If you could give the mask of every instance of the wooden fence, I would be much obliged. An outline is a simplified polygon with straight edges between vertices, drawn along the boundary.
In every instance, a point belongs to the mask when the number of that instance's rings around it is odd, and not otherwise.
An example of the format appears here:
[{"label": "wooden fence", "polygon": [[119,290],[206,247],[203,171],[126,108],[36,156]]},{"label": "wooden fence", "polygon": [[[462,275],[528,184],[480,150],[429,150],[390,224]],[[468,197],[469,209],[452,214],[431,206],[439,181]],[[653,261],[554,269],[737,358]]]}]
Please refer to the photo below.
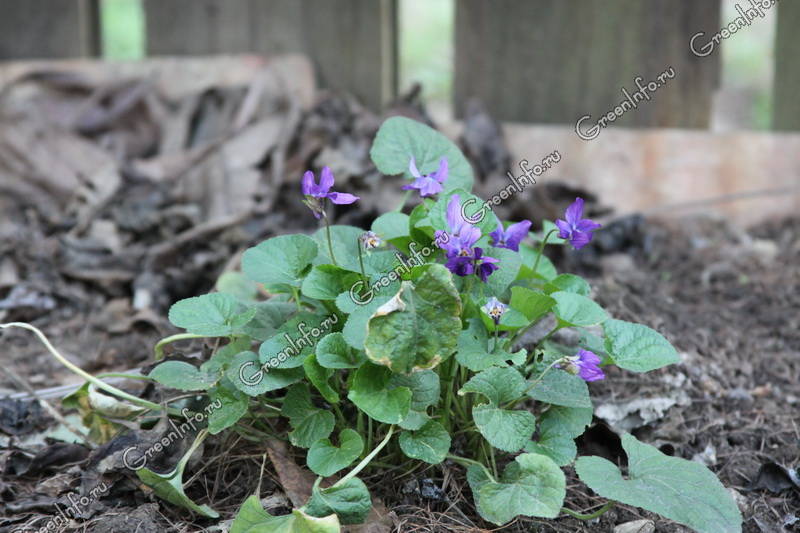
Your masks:
[{"label": "wooden fence", "polygon": [[[712,94],[719,84],[720,50],[703,57],[691,52],[689,45],[692,35],[704,30],[704,43],[732,22],[720,18],[720,0],[456,0],[454,105],[460,114],[469,98],[479,97],[500,120],[554,124],[572,124],[582,115],[602,116],[621,104],[623,86],[630,90],[637,76],[646,84],[671,68],[675,75],[666,82],[671,86],[634,113],[628,113],[615,123],[630,127],[706,128],[709,124]],[[260,53],[303,52],[313,59],[321,85],[350,91],[375,110],[395,96],[398,86],[398,0],[144,0],[148,55],[183,55],[251,52]],[[98,0],[0,0],[0,59],[93,57],[100,54]],[[783,1],[770,8],[778,10],[775,62],[773,129],[800,130],[800,99],[795,97],[800,81],[800,32],[800,2]]]}]

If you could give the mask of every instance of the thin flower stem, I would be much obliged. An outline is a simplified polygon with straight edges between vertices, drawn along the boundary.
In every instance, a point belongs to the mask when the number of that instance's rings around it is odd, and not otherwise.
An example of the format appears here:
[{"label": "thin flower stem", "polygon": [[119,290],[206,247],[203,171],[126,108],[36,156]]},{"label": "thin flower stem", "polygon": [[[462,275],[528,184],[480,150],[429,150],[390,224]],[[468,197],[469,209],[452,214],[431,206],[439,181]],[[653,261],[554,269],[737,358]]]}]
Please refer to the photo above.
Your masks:
[{"label": "thin flower stem", "polygon": [[412,192],[413,191],[409,190],[407,191],[406,191],[400,203],[394,210],[396,212],[402,212],[402,211]]},{"label": "thin flower stem", "polygon": [[360,473],[369,463],[388,443],[394,431],[395,426],[391,425],[389,428],[385,437],[376,447],[372,452],[368,455],[355,467],[347,474],[331,487],[341,486],[342,485]]},{"label": "thin flower stem", "polygon": [[512,408],[528,394],[532,389],[542,381],[545,375],[554,367],[559,363],[563,362],[561,358],[554,361],[534,380],[533,380],[519,398],[508,403],[504,408],[508,409]]},{"label": "thin flower stem", "polygon": [[0,324],[0,329],[15,327],[26,329],[33,332],[40,340],[51,354],[62,364],[70,370],[93,384],[98,388],[116,396],[148,409],[156,411],[163,411],[163,406],[137,397],[114,387],[93,376],[68,360],[61,354],[56,349],[39,329],[32,325],[27,323],[17,322]]},{"label": "thin flower stem", "polygon": [[362,248],[360,239],[356,237],[356,242],[361,273],[363,282],[365,287],[369,285],[369,283],[365,271],[363,260]]},{"label": "thin flower stem", "polygon": [[[540,318],[531,322],[527,325],[521,329],[516,332],[516,334],[511,337],[507,346],[509,350],[513,347],[516,342],[528,331],[539,322]],[[556,326],[541,339],[539,343],[543,342],[548,339],[561,328],[561,324],[556,324]]]},{"label": "thin flower stem", "polygon": [[368,416],[367,419],[367,449],[370,449],[372,447],[373,431],[373,423],[372,418]]},{"label": "thin flower stem", "polygon": [[297,287],[292,287],[292,291],[294,300],[295,300],[298,311],[303,311],[302,305],[301,302],[300,292]]},{"label": "thin flower stem", "polygon": [[606,512],[613,508],[616,503],[614,500],[608,502],[595,512],[589,514],[585,514],[579,513],[563,507],[561,508],[561,512],[562,512],[580,520],[591,520],[597,518]]},{"label": "thin flower stem", "polygon": [[536,274],[539,263],[544,249],[551,234],[555,232],[555,229],[551,229],[545,236],[540,244],[537,257],[534,263],[533,270],[534,275]]},{"label": "thin flower stem", "polygon": [[200,338],[204,338],[204,336],[196,334],[188,333],[180,333],[162,339],[158,341],[154,348],[154,355],[156,362],[164,357],[163,351],[163,347],[167,344],[178,341],[182,340],[186,340]]},{"label": "thin flower stem", "polygon": [[481,468],[487,476],[492,482],[496,482],[495,478],[485,465],[477,461],[470,459],[450,454],[447,454],[447,458],[452,460],[457,463],[464,465],[475,465]]},{"label": "thin flower stem", "polygon": [[327,241],[332,262],[336,266],[338,266],[333,250],[331,234],[329,221],[327,215],[323,215],[324,220],[325,222]]}]

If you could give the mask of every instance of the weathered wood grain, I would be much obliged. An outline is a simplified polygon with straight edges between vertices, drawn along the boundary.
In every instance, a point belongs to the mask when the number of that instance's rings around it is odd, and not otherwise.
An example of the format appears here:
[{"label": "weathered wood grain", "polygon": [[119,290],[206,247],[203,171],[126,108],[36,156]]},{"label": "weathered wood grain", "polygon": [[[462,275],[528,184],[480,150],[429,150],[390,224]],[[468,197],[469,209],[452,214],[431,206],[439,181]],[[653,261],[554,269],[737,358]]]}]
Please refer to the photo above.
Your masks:
[{"label": "weathered wood grain", "polygon": [[701,58],[691,53],[688,45],[692,35],[701,30],[711,34],[719,30],[719,0],[608,0],[601,2],[574,0],[460,0],[456,5],[456,25],[455,104],[459,114],[470,97],[481,98],[498,119],[573,125],[581,115],[591,114],[594,119],[612,110],[625,98],[620,89],[637,90],[633,80],[640,75],[645,84],[672,66],[676,75],[646,101],[617,120],[617,124],[635,127],[707,127],[709,120],[712,93],[719,78],[719,53]]},{"label": "weathered wood grain", "polygon": [[306,53],[313,61],[322,86],[351,92],[370,108],[377,109],[395,96],[397,85],[397,0],[145,0],[148,55],[189,55],[250,52],[268,55],[289,52]]}]

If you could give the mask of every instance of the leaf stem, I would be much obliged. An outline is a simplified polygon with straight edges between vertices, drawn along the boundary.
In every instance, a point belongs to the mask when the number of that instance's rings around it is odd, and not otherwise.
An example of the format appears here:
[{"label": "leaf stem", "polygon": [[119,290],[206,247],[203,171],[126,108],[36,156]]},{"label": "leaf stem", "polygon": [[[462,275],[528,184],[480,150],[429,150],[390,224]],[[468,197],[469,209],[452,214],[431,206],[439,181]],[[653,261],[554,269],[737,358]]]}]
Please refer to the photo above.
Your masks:
[{"label": "leaf stem", "polygon": [[394,210],[396,212],[402,212],[403,209],[412,192],[411,190],[407,190],[404,195],[401,202],[400,203]]},{"label": "leaf stem", "polygon": [[563,358],[559,358],[552,362],[536,379],[532,381],[519,398],[508,403],[504,408],[512,408],[528,394],[537,385],[541,382],[546,374],[554,367],[558,364],[563,362]]},{"label": "leaf stem", "polygon": [[533,272],[536,276],[538,265],[539,263],[548,239],[549,239],[550,235],[556,231],[555,229],[551,229],[545,236],[540,244],[537,257],[534,263],[533,268]]},{"label": "leaf stem", "polygon": [[477,461],[470,459],[458,456],[451,454],[447,454],[447,458],[452,460],[457,463],[471,465],[475,465],[481,468],[487,476],[491,481],[496,482],[495,478],[485,465]]},{"label": "leaf stem", "polygon": [[190,333],[181,333],[166,337],[162,339],[157,342],[154,348],[154,356],[156,361],[160,360],[164,357],[163,351],[163,347],[167,344],[178,341],[183,340],[194,339],[199,338],[203,338],[206,336]]},{"label": "leaf stem", "polygon": [[336,266],[338,266],[333,250],[331,234],[329,221],[327,215],[323,215],[326,231],[327,241],[332,262]]},{"label": "leaf stem", "polygon": [[369,284],[365,271],[363,260],[362,248],[360,239],[356,237],[356,242],[360,267],[361,274],[363,283],[366,288]]},{"label": "leaf stem", "polygon": [[158,411],[164,410],[161,405],[139,398],[114,387],[86,372],[82,369],[68,360],[61,354],[56,349],[39,329],[30,324],[21,322],[13,322],[11,323],[0,324],[0,329],[15,327],[26,329],[33,332],[40,340],[51,354],[62,364],[74,373],[82,377],[93,384],[98,388],[103,390],[109,393],[151,410]]},{"label": "leaf stem", "polygon": [[354,477],[364,469],[369,463],[388,443],[394,431],[395,426],[391,425],[389,428],[385,437],[375,448],[372,452],[368,455],[347,474],[331,487],[341,486],[342,485]]},{"label": "leaf stem", "polygon": [[298,311],[303,311],[299,289],[296,287],[291,287],[292,291],[294,300],[295,300]]},{"label": "leaf stem", "polygon": [[608,502],[596,511],[586,514],[579,513],[563,507],[561,508],[561,512],[562,512],[580,520],[591,520],[597,518],[606,512],[613,508],[616,503],[614,500]]}]

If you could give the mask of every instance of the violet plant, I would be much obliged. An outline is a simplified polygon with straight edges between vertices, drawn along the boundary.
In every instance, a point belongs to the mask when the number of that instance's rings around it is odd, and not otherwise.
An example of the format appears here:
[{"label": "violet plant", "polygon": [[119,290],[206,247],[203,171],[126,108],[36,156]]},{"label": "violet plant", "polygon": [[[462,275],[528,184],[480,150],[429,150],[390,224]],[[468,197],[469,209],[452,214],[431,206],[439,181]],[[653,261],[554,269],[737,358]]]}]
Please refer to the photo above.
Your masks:
[{"label": "violet plant", "polygon": [[[584,520],[597,517],[618,502],[647,509],[704,533],[741,531],[741,518],[735,503],[715,475],[703,465],[667,455],[625,433],[621,441],[628,458],[626,477],[618,466],[601,457],[578,457],[575,441],[591,423],[593,411],[587,383],[607,378],[611,365],[638,374],[679,362],[677,352],[664,337],[647,326],[614,319],[590,297],[590,285],[577,275],[559,274],[545,253],[546,245],[584,247],[601,226],[583,217],[583,202],[579,197],[555,223],[545,221],[543,234],[530,233],[530,220],[506,226],[472,192],[472,168],[456,146],[438,132],[406,118],[391,118],[382,125],[370,153],[377,169],[387,175],[403,174],[414,181],[404,187],[422,200],[406,214],[402,206],[377,218],[369,229],[328,224],[325,200],[340,204],[358,201],[352,194],[331,191],[335,178],[326,167],[317,186],[311,171],[302,176],[302,192],[314,216],[325,222],[314,235],[274,236],[243,253],[241,274],[219,282],[218,292],[179,301],[170,309],[169,320],[187,333],[164,339],[157,348],[175,340],[197,337],[219,338],[218,348],[198,367],[183,361],[164,361],[148,376],[169,388],[201,393],[216,404],[199,439],[228,430],[258,442],[278,436],[305,453],[307,467],[319,476],[307,504],[285,516],[271,516],[262,509],[257,493],[244,502],[230,532],[337,532],[341,525],[362,523],[372,506],[369,490],[358,476],[376,457],[382,464],[407,465],[413,460],[435,465],[446,461],[464,467],[478,513],[487,521],[501,526],[519,516],[555,518],[564,513]],[[587,516],[563,507],[567,485],[562,467],[573,466],[582,482],[610,502]],[[213,518],[217,512],[188,500],[181,487],[182,468],[160,478],[144,467],[136,473],[163,498]],[[557,333],[568,328],[579,333],[575,345],[555,341]],[[319,481],[331,476],[339,479],[324,489]]]}]

